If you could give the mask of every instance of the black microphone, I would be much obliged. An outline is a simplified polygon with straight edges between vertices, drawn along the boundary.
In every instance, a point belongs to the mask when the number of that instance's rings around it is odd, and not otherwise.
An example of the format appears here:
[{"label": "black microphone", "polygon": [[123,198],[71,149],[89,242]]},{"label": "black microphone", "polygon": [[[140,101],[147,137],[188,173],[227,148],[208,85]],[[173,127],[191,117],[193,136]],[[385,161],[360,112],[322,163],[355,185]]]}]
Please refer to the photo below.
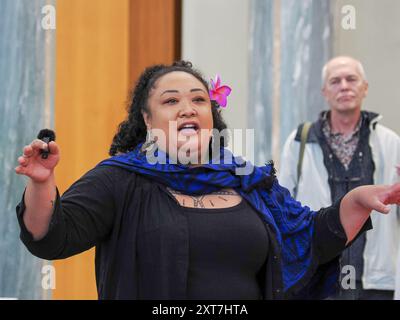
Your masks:
[{"label": "black microphone", "polygon": [[[47,144],[51,141],[55,141],[56,136],[54,131],[50,129],[41,129],[39,133],[37,137],[37,138],[41,140]],[[41,149],[40,152],[42,159],[47,159],[49,154],[49,147],[45,150]]]}]

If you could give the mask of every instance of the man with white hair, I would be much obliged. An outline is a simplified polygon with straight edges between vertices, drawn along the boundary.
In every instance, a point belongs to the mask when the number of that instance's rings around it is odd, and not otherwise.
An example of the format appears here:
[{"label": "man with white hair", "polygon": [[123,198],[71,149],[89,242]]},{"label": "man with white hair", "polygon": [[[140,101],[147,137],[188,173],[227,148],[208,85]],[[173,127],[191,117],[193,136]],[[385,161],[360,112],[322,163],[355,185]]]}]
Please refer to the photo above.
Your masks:
[{"label": "man with white hair", "polygon": [[[372,112],[362,111],[362,103],[368,92],[368,84],[362,64],[354,58],[341,56],[329,61],[323,68],[323,83],[322,92],[329,106],[329,110],[321,113],[317,121],[308,125],[302,124],[288,137],[282,153],[279,180],[299,201],[307,204],[314,210],[330,205],[340,199],[350,190],[361,185],[374,184],[391,184],[398,181],[396,165],[400,163],[400,138],[396,133],[378,123],[382,116]],[[400,237],[400,213],[398,207],[393,206],[389,215],[372,214],[373,229],[353,241],[343,253],[340,259],[340,276],[337,293],[333,298],[350,300],[367,299],[392,299],[395,287],[396,266]]]}]

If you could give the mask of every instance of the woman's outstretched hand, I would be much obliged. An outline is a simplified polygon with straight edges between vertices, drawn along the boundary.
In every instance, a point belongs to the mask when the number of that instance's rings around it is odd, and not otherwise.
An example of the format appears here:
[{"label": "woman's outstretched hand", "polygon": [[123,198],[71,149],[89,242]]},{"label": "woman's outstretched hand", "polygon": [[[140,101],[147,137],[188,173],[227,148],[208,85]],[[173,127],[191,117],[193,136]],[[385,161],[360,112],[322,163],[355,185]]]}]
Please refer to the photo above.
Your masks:
[{"label": "woman's outstretched hand", "polygon": [[[18,158],[19,165],[14,169],[17,174],[25,175],[32,179],[33,182],[38,183],[45,182],[53,173],[55,167],[59,161],[60,157],[60,154],[58,146],[56,142],[52,141],[48,144],[38,139],[34,139],[32,143],[28,145],[23,148],[23,155]],[[43,159],[41,155],[41,150],[49,150],[48,159]]]},{"label": "woman's outstretched hand", "polygon": [[347,236],[348,242],[352,241],[368,218],[372,210],[386,214],[390,212],[390,205],[400,205],[400,182],[392,185],[369,185],[358,187],[349,192],[341,201],[340,210],[340,216],[342,224]]},{"label": "woman's outstretched hand", "polygon": [[373,210],[387,214],[390,210],[390,205],[400,205],[400,182],[389,186],[383,185],[378,185],[359,187],[364,189],[359,194],[358,202],[367,209]]}]

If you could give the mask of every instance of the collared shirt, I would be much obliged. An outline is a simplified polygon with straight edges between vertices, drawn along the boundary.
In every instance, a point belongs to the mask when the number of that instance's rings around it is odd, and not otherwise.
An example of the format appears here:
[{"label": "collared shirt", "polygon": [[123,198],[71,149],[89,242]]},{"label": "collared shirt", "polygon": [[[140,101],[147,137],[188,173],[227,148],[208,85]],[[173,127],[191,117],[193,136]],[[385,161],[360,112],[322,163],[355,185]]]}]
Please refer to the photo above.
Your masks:
[{"label": "collared shirt", "polygon": [[322,130],[325,137],[330,147],[336,156],[343,165],[347,171],[351,161],[353,157],[359,141],[360,137],[360,130],[362,121],[361,116],[353,132],[347,135],[340,133],[332,133],[332,128],[331,130],[329,115],[327,115],[323,121]]}]

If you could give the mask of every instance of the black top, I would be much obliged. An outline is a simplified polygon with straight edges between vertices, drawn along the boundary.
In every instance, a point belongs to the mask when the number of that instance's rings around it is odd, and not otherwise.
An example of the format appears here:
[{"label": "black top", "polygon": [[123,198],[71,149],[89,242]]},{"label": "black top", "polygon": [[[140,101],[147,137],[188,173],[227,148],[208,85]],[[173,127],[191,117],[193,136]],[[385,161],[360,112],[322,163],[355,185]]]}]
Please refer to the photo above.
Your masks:
[{"label": "black top", "polygon": [[[60,199],[58,192],[47,236],[35,242],[23,222],[25,206],[23,201],[16,207],[18,220],[21,228],[21,239],[31,253],[41,258],[49,260],[66,258],[96,246],[96,256],[95,260],[97,288],[100,299],[188,299],[187,289],[189,264],[189,226],[188,219],[166,187],[147,178],[118,167],[108,166],[100,166],[91,170],[71,186]],[[333,206],[322,210],[315,217],[314,240],[311,247],[313,259],[312,265],[307,274],[291,291],[299,289],[309,281],[320,264],[336,259],[345,246],[346,238],[339,216],[339,202]],[[280,299],[288,297],[289,293],[283,294],[280,248],[272,229],[264,223],[270,237],[270,243],[265,271],[263,299]],[[369,218],[363,230],[370,228],[371,223]]]},{"label": "black top", "polygon": [[230,208],[213,209],[191,208],[185,208],[184,211],[188,217],[189,227],[189,262],[188,285],[188,299],[226,299],[230,300],[237,299],[245,299],[256,300],[262,298],[262,284],[257,276],[262,272],[267,257],[269,240],[266,229],[257,213],[243,199],[240,204]]}]

